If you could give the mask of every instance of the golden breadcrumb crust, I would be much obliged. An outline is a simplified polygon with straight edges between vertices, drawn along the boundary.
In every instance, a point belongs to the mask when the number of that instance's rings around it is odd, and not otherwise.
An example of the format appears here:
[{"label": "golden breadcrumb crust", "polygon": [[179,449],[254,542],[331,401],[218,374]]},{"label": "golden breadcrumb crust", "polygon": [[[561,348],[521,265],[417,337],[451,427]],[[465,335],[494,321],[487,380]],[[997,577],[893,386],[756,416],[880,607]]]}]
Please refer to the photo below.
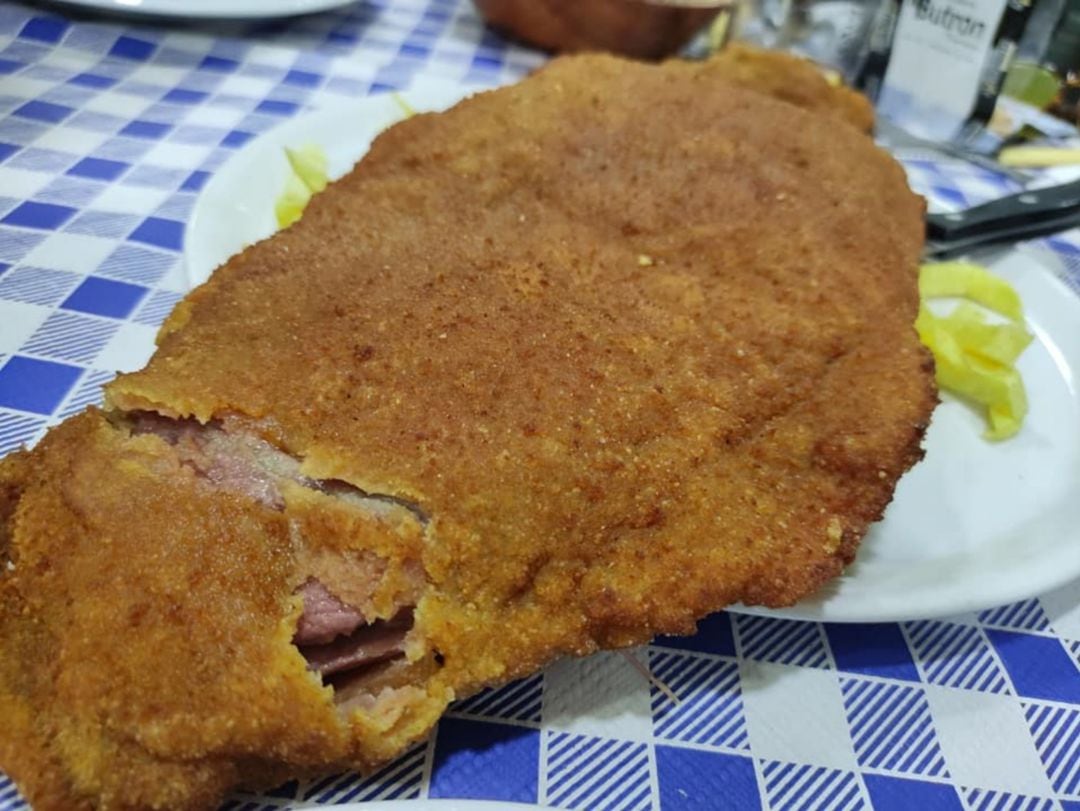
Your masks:
[{"label": "golden breadcrumb crust", "polygon": [[[267,785],[290,774],[383,762],[426,734],[451,698],[534,671],[557,656],[643,642],[659,632],[689,632],[695,620],[732,602],[790,605],[840,573],[919,450],[935,397],[930,360],[914,333],[923,208],[897,165],[855,128],[724,82],[716,66],[675,63],[652,67],[602,56],[559,58],[522,84],[472,98],[444,114],[415,116],[380,135],[360,167],[315,198],[298,224],[232,258],[174,311],[149,366],[108,386],[109,407],[208,420],[229,416],[299,459],[312,480],[337,480],[406,502],[427,519],[421,532],[393,527],[350,529],[357,516],[300,487],[277,512],[197,477],[157,435],[132,435],[116,418],[91,410],[54,429],[35,450],[0,461],[0,760],[39,809],[211,808],[233,784]],[[420,557],[428,586],[418,606],[411,683],[374,711],[343,715],[290,641],[298,613],[296,526],[321,537],[320,545]]]},{"label": "golden breadcrumb crust", "polygon": [[706,63],[701,75],[721,77],[726,81],[750,88],[809,110],[841,119],[864,132],[870,133],[874,124],[874,113],[872,105],[866,97],[842,85],[833,85],[826,81],[822,73],[805,60],[786,52],[760,50],[739,42],[732,42]]}]

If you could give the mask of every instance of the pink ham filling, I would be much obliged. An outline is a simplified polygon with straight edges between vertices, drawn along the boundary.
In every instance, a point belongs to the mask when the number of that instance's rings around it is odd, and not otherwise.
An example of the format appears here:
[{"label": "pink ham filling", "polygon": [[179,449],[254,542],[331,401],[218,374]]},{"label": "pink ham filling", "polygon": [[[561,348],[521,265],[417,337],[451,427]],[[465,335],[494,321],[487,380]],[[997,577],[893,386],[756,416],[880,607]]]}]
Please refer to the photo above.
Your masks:
[{"label": "pink ham filling", "polygon": [[314,579],[310,579],[298,589],[303,599],[303,613],[299,620],[293,642],[299,646],[324,645],[333,641],[340,636],[349,636],[367,622],[361,611],[343,603],[320,582]]},{"label": "pink ham filling", "polygon": [[317,483],[301,475],[299,461],[259,437],[241,430],[229,430],[229,426],[216,421],[203,425],[194,420],[176,420],[146,412],[133,415],[132,428],[135,434],[155,434],[173,446],[183,463],[195,471],[198,476],[223,490],[242,494],[272,509],[284,509],[281,484],[289,480],[318,490]]},{"label": "pink ham filling", "polygon": [[405,637],[413,623],[413,607],[402,608],[393,618],[369,623],[360,611],[343,603],[317,580],[309,579],[299,590],[304,602],[304,609],[293,640],[308,663],[309,667],[324,676],[355,671],[403,655]]},{"label": "pink ham filling", "polygon": [[413,622],[412,609],[407,607],[389,620],[378,620],[373,623],[362,626],[349,635],[321,645],[298,645],[310,668],[325,676],[357,671],[363,668],[404,655],[404,639]]},{"label": "pink ham filling", "polygon": [[[134,434],[155,434],[175,448],[182,463],[193,469],[200,478],[223,490],[242,494],[274,510],[284,509],[281,484],[290,481],[343,498],[374,511],[387,508],[388,497],[371,497],[341,482],[316,481],[300,475],[300,462],[261,438],[229,424],[217,422],[202,425],[193,420],[176,420],[149,413],[134,414],[130,424]],[[413,606],[404,607],[391,619],[370,621],[358,609],[342,602],[319,581],[311,577],[297,590],[303,599],[303,609],[293,641],[307,661],[310,668],[325,677],[334,674],[356,674],[369,667],[404,655],[404,640],[413,623]],[[423,520],[422,514],[410,505],[402,504],[413,511]]]}]

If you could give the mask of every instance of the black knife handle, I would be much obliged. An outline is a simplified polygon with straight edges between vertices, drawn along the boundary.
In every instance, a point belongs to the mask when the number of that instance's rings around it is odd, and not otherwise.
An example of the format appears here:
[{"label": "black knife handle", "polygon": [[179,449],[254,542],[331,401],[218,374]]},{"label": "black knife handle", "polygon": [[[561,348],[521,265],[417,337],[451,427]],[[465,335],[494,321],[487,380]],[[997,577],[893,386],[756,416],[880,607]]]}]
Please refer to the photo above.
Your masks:
[{"label": "black knife handle", "polygon": [[958,212],[930,214],[926,217],[928,239],[951,242],[981,237],[980,242],[994,242],[996,233],[1003,232],[1019,239],[1029,234],[1033,236],[1047,233],[1046,228],[1052,224],[1061,222],[1070,214],[1080,214],[1080,180],[1067,183],[1018,193]]},{"label": "black knife handle", "polygon": [[1003,243],[1012,243],[1041,236],[1048,236],[1080,226],[1080,213],[1072,212],[1058,217],[1020,225],[1013,228],[1005,228],[969,237],[950,240],[929,240],[924,247],[924,258],[938,260],[954,257],[982,247]]}]

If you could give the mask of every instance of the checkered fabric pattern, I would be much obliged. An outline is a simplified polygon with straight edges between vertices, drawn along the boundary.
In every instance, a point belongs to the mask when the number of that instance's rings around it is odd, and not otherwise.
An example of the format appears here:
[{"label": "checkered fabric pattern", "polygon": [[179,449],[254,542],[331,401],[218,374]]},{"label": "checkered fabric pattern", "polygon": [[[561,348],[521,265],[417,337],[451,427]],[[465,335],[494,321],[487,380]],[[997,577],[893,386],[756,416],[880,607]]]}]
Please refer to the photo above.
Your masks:
[{"label": "checkered fabric pattern", "polygon": [[[707,619],[693,638],[661,638],[645,648],[558,663],[542,674],[457,703],[430,738],[373,776],[346,774],[287,785],[261,796],[235,795],[224,807],[245,811],[382,799],[432,798],[499,799],[570,809],[1026,809],[1080,811],[1080,583],[1036,599],[945,620],[877,625],[826,625],[721,613]],[[406,85],[420,71],[472,82],[498,83],[521,76],[543,59],[485,29],[466,0],[376,0],[292,21],[204,26],[67,19],[51,11],[0,2],[0,454],[40,437],[46,426],[99,399],[99,386],[117,371],[139,367],[148,357],[155,328],[186,289],[180,263],[185,224],[200,189],[233,152],[270,127],[313,106]],[[906,160],[913,186],[943,208],[973,204],[1015,189],[1012,182],[986,170],[912,155]],[[1080,294],[1080,238],[1073,232],[1043,243],[1064,260],[1066,281]],[[0,811],[26,808],[13,785],[0,775]],[[649,684],[646,667],[665,687]]]}]

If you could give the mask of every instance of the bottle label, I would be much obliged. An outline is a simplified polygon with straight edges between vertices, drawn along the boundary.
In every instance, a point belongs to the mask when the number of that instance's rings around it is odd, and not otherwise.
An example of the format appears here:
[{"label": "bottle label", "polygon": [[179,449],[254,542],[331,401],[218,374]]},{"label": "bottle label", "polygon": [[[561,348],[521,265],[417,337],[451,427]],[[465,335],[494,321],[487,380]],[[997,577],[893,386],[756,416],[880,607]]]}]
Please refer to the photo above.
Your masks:
[{"label": "bottle label", "polygon": [[980,82],[994,47],[996,34],[1006,6],[1006,0],[905,0],[900,5],[891,52],[878,99],[877,111],[916,136],[934,140],[947,140],[956,136],[972,112],[980,92]]}]

